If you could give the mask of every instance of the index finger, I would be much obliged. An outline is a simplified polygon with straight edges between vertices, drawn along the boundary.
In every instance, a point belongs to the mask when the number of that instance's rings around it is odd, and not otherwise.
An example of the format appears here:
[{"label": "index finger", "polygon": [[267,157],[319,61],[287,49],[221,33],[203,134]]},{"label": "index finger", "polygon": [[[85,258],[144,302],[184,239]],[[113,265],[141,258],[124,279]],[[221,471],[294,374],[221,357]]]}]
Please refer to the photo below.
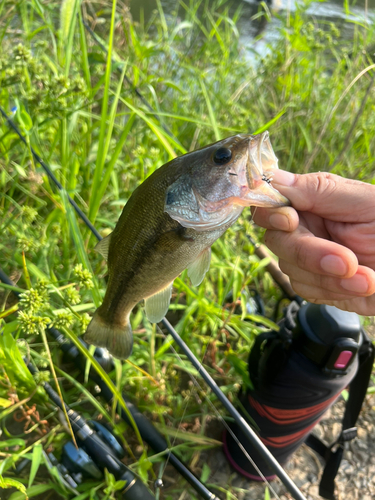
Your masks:
[{"label": "index finger", "polygon": [[345,178],[326,172],[320,172],[300,175],[276,169],[273,175],[273,186],[290,200],[294,208],[299,211],[307,211],[333,221],[350,222],[369,222],[373,220],[375,192],[375,186],[355,180]]}]

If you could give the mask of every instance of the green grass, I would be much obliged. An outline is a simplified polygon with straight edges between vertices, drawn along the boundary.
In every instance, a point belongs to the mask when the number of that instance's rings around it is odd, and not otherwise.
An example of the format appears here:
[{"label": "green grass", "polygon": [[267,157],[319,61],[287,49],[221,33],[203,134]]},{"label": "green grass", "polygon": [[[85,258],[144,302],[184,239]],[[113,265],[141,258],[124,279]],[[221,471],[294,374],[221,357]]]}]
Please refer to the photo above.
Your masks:
[{"label": "green grass", "polygon": [[[105,293],[105,263],[93,250],[95,240],[68,204],[66,194],[73,197],[104,237],[112,230],[122,209],[135,187],[161,165],[175,156],[233,134],[259,131],[268,127],[280,167],[297,172],[325,170],[374,183],[375,99],[373,90],[361,108],[373,75],[373,61],[365,48],[375,42],[374,27],[354,24],[353,40],[343,40],[334,24],[309,19],[302,7],[287,18],[281,17],[281,41],[252,67],[239,46],[236,23],[241,13],[225,1],[181,1],[182,24],[164,15],[160,3],[149,24],[132,23],[121,3],[82,3],[77,0],[54,2],[0,0],[0,104],[9,114],[16,105],[14,119],[31,144],[49,164],[65,189],[60,194],[14,133],[0,119],[0,265],[17,283],[17,288],[27,292],[18,308],[4,286],[0,299],[3,334],[0,345],[0,421],[6,446],[0,449],[0,472],[7,486],[29,491],[29,495],[53,491],[68,499],[69,493],[52,470],[42,471],[41,446],[59,455],[68,436],[42,390],[25,369],[20,355],[27,353],[39,367],[50,369],[41,376],[52,379],[48,358],[39,331],[49,321],[73,338],[84,333],[89,317]],[[211,270],[198,288],[192,287],[185,273],[176,279],[170,312],[173,325],[233,401],[242,379],[245,362],[255,335],[271,324],[223,309],[230,291],[235,298],[248,288],[256,288],[264,297],[269,318],[281,293],[257,258],[246,234],[258,239],[261,235],[250,223],[248,210],[241,218],[213,247]],[[119,400],[123,390],[138,402],[138,406],[166,432],[181,457],[209,479],[209,471],[201,469],[199,458],[205,448],[216,445],[208,438],[197,439],[190,432],[175,434],[181,422],[189,432],[197,417],[203,427],[211,411],[211,393],[197,394],[186,379],[196,371],[172,350],[173,342],[147,321],[140,305],[131,316],[135,342],[131,363],[119,364],[110,376]],[[50,341],[50,350],[65,401],[85,416],[102,415],[123,434],[136,454],[134,469],[151,485],[161,468],[160,456],[153,460],[150,448],[142,453],[132,431],[114,419],[115,409],[92,396],[92,385],[78,376],[71,365],[63,365],[57,345]],[[20,426],[14,431],[12,415],[30,395],[42,418],[48,417],[47,435],[37,420],[30,435]],[[107,499],[114,487],[108,475],[103,481],[82,486],[80,498]],[[185,488],[192,499],[194,494],[182,479],[162,494],[164,499],[178,499]],[[84,28],[83,14],[90,24],[99,18],[96,31],[108,51],[104,53]],[[17,475],[13,466],[25,457],[31,459],[32,475]],[[152,106],[154,113],[138,98],[134,85]],[[236,498],[236,490],[227,484],[230,492]]]}]

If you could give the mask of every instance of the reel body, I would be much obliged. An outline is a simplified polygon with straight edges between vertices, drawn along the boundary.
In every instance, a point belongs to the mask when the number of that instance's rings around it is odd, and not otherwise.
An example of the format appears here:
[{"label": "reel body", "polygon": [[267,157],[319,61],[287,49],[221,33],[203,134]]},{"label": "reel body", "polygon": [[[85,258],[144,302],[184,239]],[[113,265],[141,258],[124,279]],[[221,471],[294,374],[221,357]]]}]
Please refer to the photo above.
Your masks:
[{"label": "reel body", "polygon": [[[242,414],[252,425],[263,442],[281,464],[285,464],[293,453],[306,439],[323,415],[355,377],[359,365],[357,353],[362,342],[362,330],[358,315],[342,311],[334,307],[307,303],[300,308],[292,303],[285,317],[280,323],[280,332],[267,332],[258,336],[249,357],[249,374],[254,386],[252,390],[248,389],[240,394],[240,401],[243,409]],[[253,480],[262,480],[261,474],[249,462],[230,433],[225,433],[223,441],[226,455],[232,466],[241,474]],[[253,449],[237,426],[233,425],[232,430],[250,455],[263,475],[269,480],[275,477],[269,468]]]}]

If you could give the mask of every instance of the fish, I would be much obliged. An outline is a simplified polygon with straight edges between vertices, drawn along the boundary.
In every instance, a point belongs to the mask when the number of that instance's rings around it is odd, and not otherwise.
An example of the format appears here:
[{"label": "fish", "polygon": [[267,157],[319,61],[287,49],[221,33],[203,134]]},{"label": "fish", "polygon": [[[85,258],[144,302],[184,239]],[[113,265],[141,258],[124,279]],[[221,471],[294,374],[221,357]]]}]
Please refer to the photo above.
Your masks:
[{"label": "fish", "polygon": [[271,184],[272,173],[277,167],[278,161],[271,146],[268,131],[257,135],[239,134],[222,140],[176,158],[157,169],[136,188],[125,205],[113,232],[98,243],[96,249],[108,262],[108,282],[102,305],[96,310],[84,336],[87,343],[106,348],[116,358],[125,359],[131,355],[133,342],[130,320],[130,312],[144,298],[145,313],[150,322],[156,323],[162,320],[169,307],[174,279],[185,269],[193,285],[199,286],[210,266],[211,246],[238,218],[246,206],[277,207],[290,205],[289,200],[279,193]]}]

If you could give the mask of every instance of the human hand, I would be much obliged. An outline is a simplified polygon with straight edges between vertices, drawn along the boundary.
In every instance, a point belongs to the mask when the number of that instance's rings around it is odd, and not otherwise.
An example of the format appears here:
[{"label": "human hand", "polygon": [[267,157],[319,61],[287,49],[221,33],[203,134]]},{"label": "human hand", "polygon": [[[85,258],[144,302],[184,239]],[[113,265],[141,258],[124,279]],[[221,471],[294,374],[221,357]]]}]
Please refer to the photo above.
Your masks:
[{"label": "human hand", "polygon": [[274,174],[272,184],[285,196],[290,200],[293,207],[284,207],[276,209],[257,208],[253,213],[254,223],[266,228],[265,243],[279,258],[279,264],[282,271],[289,276],[294,291],[310,302],[327,304],[363,315],[375,315],[375,186],[323,172],[301,175],[293,174],[278,169]]}]

